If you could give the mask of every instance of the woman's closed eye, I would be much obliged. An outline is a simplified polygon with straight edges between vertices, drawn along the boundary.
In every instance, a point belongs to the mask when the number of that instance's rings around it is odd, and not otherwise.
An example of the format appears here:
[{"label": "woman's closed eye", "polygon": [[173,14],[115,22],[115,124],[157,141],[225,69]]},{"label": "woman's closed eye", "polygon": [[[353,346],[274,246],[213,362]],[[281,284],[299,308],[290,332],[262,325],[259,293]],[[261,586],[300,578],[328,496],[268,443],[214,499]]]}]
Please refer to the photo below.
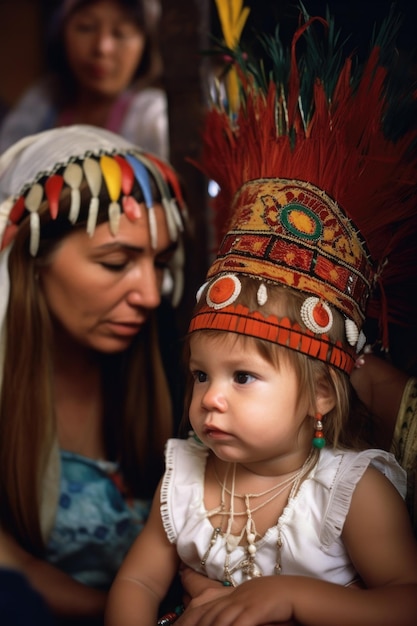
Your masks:
[{"label": "woman's closed eye", "polygon": [[124,270],[128,262],[124,261],[122,262],[101,262],[100,265],[104,268],[112,272],[119,272]]}]

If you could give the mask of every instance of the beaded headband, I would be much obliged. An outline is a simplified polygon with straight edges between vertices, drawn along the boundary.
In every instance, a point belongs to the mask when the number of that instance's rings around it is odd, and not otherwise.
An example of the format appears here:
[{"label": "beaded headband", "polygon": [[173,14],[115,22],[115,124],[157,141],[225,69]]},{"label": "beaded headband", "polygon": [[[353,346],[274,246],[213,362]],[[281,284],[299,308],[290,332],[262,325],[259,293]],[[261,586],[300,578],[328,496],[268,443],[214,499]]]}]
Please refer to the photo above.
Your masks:
[{"label": "beaded headband", "polygon": [[[215,329],[239,333],[276,343],[326,362],[349,374],[354,365],[355,354],[366,342],[361,328],[368,313],[370,296],[378,303],[383,345],[387,347],[387,321],[396,321],[403,303],[387,298],[392,283],[417,279],[417,260],[412,235],[417,233],[417,215],[414,198],[417,189],[416,128],[386,128],[396,102],[413,104],[412,84],[396,95],[388,81],[390,73],[382,63],[395,31],[392,15],[388,17],[364,67],[355,66],[350,56],[344,61],[336,44],[339,34],[332,23],[305,15],[305,23],[295,32],[290,50],[285,50],[278,36],[262,38],[266,58],[254,59],[237,46],[222,49],[223,58],[231,59],[228,98],[224,101],[224,90],[206,113],[201,164],[197,166],[220,187],[214,202],[215,224],[220,241],[217,255],[207,273],[204,302],[200,302],[190,324],[190,331]],[[262,313],[274,285],[293,289],[306,295],[300,311],[301,324]],[[241,276],[251,277],[258,282],[257,310],[246,308]],[[330,340],[333,323],[333,309],[345,319],[345,341]],[[221,25],[232,42],[233,24],[240,34],[248,9],[241,9],[241,15],[234,15],[232,24]],[[299,40],[304,39],[303,53],[298,54]],[[221,21],[229,19],[219,11]],[[265,67],[272,67],[267,77]]]},{"label": "beaded headband", "polygon": [[[91,237],[94,233],[100,208],[99,195],[103,185],[107,191],[110,201],[106,209],[110,232],[115,235],[118,231],[120,217],[123,212],[132,223],[138,216],[138,205],[132,194],[134,183],[141,189],[148,214],[151,242],[155,247],[157,238],[152,179],[158,189],[165,214],[171,241],[178,241],[183,228],[186,211],[186,207],[177,175],[169,165],[154,155],[142,151],[114,133],[87,125],[74,125],[37,134],[22,140],[13,146],[0,157],[0,249],[4,249],[12,242],[20,223],[29,216],[30,222],[30,252],[33,257],[37,255],[40,237],[40,222],[39,209],[44,202],[48,203],[51,220],[56,219],[59,211],[60,197],[65,189],[70,189],[71,199],[68,221],[76,225],[80,209],[80,185],[86,181],[91,194],[86,229]],[[179,246],[175,263],[178,282],[174,300],[178,301],[182,287],[182,252]]]}]

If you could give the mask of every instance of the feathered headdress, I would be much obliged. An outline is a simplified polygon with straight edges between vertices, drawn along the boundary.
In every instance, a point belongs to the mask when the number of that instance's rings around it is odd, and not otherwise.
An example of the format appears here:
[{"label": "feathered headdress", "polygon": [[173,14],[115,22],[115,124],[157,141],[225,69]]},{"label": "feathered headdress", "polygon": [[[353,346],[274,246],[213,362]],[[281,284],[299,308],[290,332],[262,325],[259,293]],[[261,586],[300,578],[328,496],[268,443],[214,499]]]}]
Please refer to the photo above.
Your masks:
[{"label": "feathered headdress", "polygon": [[[364,345],[360,332],[366,314],[378,315],[381,321],[383,345],[388,346],[388,321],[404,323],[412,314],[415,299],[389,297],[398,293],[398,284],[414,291],[417,285],[417,256],[414,239],[417,232],[416,192],[417,188],[416,126],[407,125],[416,109],[416,93],[409,82],[405,87],[393,80],[394,44],[400,21],[391,13],[373,40],[367,60],[362,64],[352,55],[345,58],[339,34],[331,18],[310,17],[305,13],[288,49],[281,43],[278,28],[274,36],[260,36],[264,57],[254,59],[241,47],[223,49],[239,79],[239,105],[223,98],[213,102],[205,118],[201,170],[221,188],[214,202],[216,231],[222,244],[208,273],[207,314],[193,318],[190,330],[207,327],[231,329],[235,326],[234,285],[241,275],[251,276],[264,284],[263,293],[274,284],[289,286],[307,294],[302,316],[306,328],[291,329],[297,336],[290,347],[332,363],[349,374],[354,362],[354,350]],[[331,321],[330,303],[345,317],[348,347],[335,357],[327,335]],[[273,330],[253,330],[253,317],[258,321],[262,308],[249,314],[248,333],[289,346],[288,332],[281,337],[281,320],[272,321]],[[317,356],[317,337],[326,348]],[[400,119],[395,119],[395,109],[402,111]]]}]

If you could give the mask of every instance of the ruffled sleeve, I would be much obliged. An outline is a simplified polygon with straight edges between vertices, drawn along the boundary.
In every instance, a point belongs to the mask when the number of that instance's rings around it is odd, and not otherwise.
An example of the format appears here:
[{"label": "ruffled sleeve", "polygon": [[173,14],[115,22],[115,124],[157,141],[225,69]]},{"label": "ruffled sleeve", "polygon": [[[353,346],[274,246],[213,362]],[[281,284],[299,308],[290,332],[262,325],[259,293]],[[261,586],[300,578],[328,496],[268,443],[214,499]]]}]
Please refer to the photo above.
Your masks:
[{"label": "ruffled sleeve", "polygon": [[328,488],[328,498],[325,511],[323,511],[323,520],[320,535],[320,540],[324,548],[331,546],[336,539],[340,537],[356,486],[369,466],[373,466],[386,476],[396,488],[404,499],[406,494],[406,473],[396,461],[393,455],[382,450],[372,449],[359,452],[341,451],[336,454],[338,463],[332,463],[334,471],[329,472],[325,461],[318,470],[314,480],[321,482]]},{"label": "ruffled sleeve", "polygon": [[187,521],[189,512],[198,509],[203,509],[204,491],[204,476],[208,449],[193,438],[192,434],[187,440],[173,439],[168,440],[165,453],[166,467],[161,486],[161,498],[160,496],[162,522],[168,538],[171,543],[176,543],[179,534]]}]

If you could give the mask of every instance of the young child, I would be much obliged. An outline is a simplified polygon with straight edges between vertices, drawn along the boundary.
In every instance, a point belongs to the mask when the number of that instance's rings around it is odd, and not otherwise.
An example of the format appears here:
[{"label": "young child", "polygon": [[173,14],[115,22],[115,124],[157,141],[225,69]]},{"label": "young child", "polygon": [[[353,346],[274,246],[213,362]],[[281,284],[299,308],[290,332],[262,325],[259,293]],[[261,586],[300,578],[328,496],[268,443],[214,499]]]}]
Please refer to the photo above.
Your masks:
[{"label": "young child", "polygon": [[[350,391],[346,374],[326,363],[264,338],[268,332],[286,333],[291,343],[299,334],[308,339],[302,314],[314,298],[277,286],[267,286],[268,300],[262,307],[257,302],[257,279],[226,274],[212,280],[200,299],[191,324],[189,341],[192,384],[189,417],[194,433],[186,440],[169,440],[166,455],[167,468],[148,523],[123,564],[110,593],[107,617],[109,625],[155,624],[158,606],[180,561],[213,578],[233,587],[253,578],[284,574],[276,579],[276,611],[269,621],[296,619],[302,624],[412,624],[417,606],[417,548],[402,497],[405,493],[405,476],[390,454],[379,450],[351,451],[346,446],[353,444],[348,432]],[[323,304],[333,322],[329,337],[333,345],[343,345],[344,326],[339,313]],[[360,580],[370,589],[352,589],[352,585]],[[234,302],[221,309],[214,308],[227,300],[235,296]],[[280,606],[277,595],[282,593],[285,600]],[[220,625],[220,613],[211,623]]]},{"label": "young child", "polygon": [[[203,170],[221,185],[218,205],[227,228],[204,285],[199,291],[187,338],[190,385],[186,403],[192,430],[187,440],[169,440],[166,450],[166,470],[152,508],[148,524],[128,554],[111,588],[106,614],[106,626],[155,625],[159,605],[180,562],[224,585],[212,602],[193,602],[176,622],[182,626],[255,626],[273,623],[295,623],[310,626],[413,625],[417,614],[417,547],[405,505],[405,473],[390,453],[363,447],[359,416],[349,377],[363,341],[361,329],[372,287],[386,276],[385,267],[396,263],[396,243],[406,247],[403,233],[417,230],[411,191],[416,163],[405,158],[409,145],[405,140],[394,145],[375,122],[381,106],[385,77],[374,50],[355,91],[349,78],[350,59],[342,70],[333,98],[325,96],[325,83],[316,78],[313,101],[281,131],[292,102],[302,107],[298,68],[292,67],[289,92],[270,81],[267,97],[253,80],[246,79],[245,105],[231,115],[216,107],[207,116]],[[310,20],[293,38],[308,37],[313,26]],[[391,156],[384,161],[368,158],[367,150]],[[353,223],[360,220],[361,233]]]}]

